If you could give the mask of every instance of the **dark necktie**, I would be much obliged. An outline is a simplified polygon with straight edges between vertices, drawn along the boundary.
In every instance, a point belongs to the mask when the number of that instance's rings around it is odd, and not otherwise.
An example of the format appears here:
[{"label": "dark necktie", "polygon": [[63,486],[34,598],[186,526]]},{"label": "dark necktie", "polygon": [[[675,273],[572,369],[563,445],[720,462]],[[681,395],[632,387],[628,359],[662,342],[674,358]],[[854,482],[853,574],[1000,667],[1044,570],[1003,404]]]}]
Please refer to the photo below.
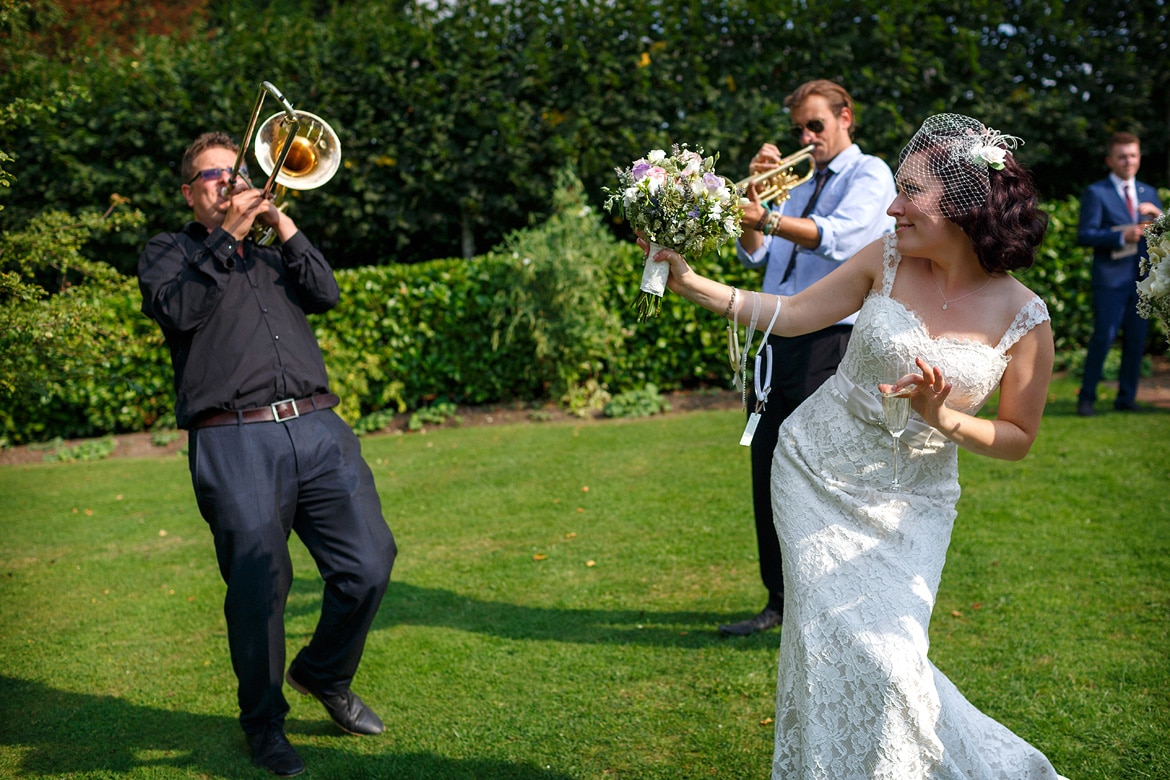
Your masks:
[{"label": "dark necktie", "polygon": [[[833,172],[826,167],[826,168],[817,172],[815,178],[816,179],[814,191],[801,214],[801,218],[807,218],[814,207],[820,195],[827,180]],[[781,284],[787,281],[794,269],[796,256],[800,246],[794,242],[792,252],[782,279]]]}]

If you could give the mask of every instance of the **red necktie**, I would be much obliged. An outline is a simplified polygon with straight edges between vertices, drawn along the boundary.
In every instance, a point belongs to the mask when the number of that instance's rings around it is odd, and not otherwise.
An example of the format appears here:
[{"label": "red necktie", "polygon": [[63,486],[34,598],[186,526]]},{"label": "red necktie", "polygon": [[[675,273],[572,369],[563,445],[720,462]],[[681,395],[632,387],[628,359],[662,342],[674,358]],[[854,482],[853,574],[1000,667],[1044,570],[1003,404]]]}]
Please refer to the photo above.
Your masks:
[{"label": "red necktie", "polygon": [[1126,203],[1132,220],[1136,222],[1137,220],[1137,210],[1130,185],[1126,184],[1122,186],[1125,194]]}]

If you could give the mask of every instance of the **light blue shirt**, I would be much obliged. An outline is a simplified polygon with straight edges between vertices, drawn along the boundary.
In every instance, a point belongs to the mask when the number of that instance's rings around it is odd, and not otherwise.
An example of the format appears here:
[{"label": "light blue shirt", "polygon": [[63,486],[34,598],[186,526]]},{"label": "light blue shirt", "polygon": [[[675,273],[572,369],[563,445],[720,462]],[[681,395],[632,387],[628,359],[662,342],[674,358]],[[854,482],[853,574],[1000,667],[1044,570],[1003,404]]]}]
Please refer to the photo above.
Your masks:
[{"label": "light blue shirt", "polygon": [[[786,282],[781,282],[795,243],[777,236],[765,235],[759,249],[750,255],[738,244],[738,256],[747,268],[765,268],[762,290],[769,294],[792,295],[820,280],[863,247],[894,229],[894,219],[885,213],[896,196],[894,178],[887,164],[875,156],[863,154],[855,143],[836,156],[827,166],[832,171],[809,217],[816,223],[822,240],[816,249],[798,248],[794,270]],[[812,195],[815,185],[814,178],[792,190],[789,200],[775,209],[791,216],[800,216]],[[841,320],[839,324],[853,324],[856,314]]]}]

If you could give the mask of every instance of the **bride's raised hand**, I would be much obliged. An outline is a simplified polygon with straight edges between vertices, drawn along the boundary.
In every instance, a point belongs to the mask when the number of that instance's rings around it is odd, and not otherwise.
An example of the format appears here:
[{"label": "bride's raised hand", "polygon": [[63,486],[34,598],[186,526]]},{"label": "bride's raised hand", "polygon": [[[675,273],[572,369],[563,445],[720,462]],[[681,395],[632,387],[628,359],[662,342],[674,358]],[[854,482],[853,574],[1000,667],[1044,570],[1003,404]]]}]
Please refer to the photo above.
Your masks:
[{"label": "bride's raised hand", "polygon": [[945,403],[952,389],[952,384],[946,380],[940,368],[931,365],[919,357],[915,362],[921,372],[920,381],[914,382],[915,388],[911,396],[911,406],[928,425],[941,429],[940,415],[944,414]]}]

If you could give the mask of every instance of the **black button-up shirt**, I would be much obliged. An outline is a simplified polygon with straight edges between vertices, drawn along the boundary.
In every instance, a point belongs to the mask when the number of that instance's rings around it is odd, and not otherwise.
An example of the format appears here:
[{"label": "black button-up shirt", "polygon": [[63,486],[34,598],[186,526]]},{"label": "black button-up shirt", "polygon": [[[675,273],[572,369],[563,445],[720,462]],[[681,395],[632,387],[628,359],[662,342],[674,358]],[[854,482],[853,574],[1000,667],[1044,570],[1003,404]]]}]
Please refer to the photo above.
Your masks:
[{"label": "black button-up shirt", "polygon": [[138,262],[138,280],[143,299],[142,312],[160,324],[171,354],[174,373],[177,424],[184,429],[203,414],[265,406],[279,400],[305,397],[328,390],[328,380],[320,348],[305,314],[324,312],[336,305],[340,295],[332,270],[322,255],[300,231],[280,246],[260,246],[249,240],[241,242],[219,227],[209,233],[202,224],[191,222],[178,233],[161,233],[150,240]]}]

